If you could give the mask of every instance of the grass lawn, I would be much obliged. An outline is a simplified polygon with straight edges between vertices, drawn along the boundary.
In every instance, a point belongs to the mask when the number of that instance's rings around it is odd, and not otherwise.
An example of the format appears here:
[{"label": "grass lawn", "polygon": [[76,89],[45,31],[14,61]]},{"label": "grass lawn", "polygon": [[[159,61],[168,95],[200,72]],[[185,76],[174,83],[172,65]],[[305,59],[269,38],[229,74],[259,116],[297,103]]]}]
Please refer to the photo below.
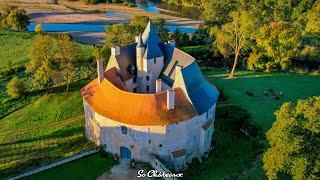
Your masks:
[{"label": "grass lawn", "polygon": [[33,175],[27,177],[22,179],[31,180],[37,180],[48,179],[46,180],[55,179],[65,180],[76,179],[91,179],[93,180],[97,178],[101,175],[106,171],[111,170],[112,166],[116,164],[116,162],[114,161],[112,156],[103,156],[99,153],[90,156],[61,165]]},{"label": "grass lawn", "polygon": [[[300,99],[306,99],[312,96],[320,95],[320,76],[314,76],[289,73],[268,73],[260,72],[240,71],[236,71],[237,76],[239,77],[230,79],[226,77],[229,75],[220,71],[206,71],[204,74],[206,78],[220,89],[224,89],[224,91],[231,103],[242,107],[249,111],[252,120],[255,125],[261,128],[262,132],[264,133],[270,129],[275,119],[274,112],[285,102],[291,101],[295,103]],[[280,92],[284,92],[285,96],[279,100],[275,100],[272,95],[266,96],[264,95],[264,91],[269,89],[271,88],[278,93]],[[254,90],[254,96],[250,97],[245,92],[249,90]]]},{"label": "grass lawn", "polygon": [[[224,89],[224,93],[228,100],[224,102],[218,102],[216,114],[214,140],[215,149],[210,153],[209,158],[201,163],[195,162],[190,166],[183,176],[187,179],[192,179],[200,177],[203,179],[267,179],[262,168],[263,163],[261,157],[266,147],[267,141],[262,137],[256,140],[251,139],[246,136],[240,131],[239,120],[241,117],[241,113],[247,112],[250,116],[250,120],[256,125],[261,128],[263,134],[270,129],[275,119],[274,112],[285,102],[289,101],[296,102],[300,99],[306,99],[311,96],[320,95],[320,76],[313,76],[290,73],[263,73],[244,71],[237,71],[238,77],[231,79],[227,78],[228,74],[218,70],[213,71],[205,71],[204,74],[209,81],[214,84],[220,89]],[[279,100],[275,100],[272,96],[265,96],[264,91],[272,87],[278,93],[281,91],[285,93],[285,96]],[[244,93],[249,90],[253,90],[255,95],[252,98]]]},{"label": "grass lawn", "polygon": [[[0,120],[0,179],[10,175],[25,171],[30,168],[51,162],[58,159],[73,155],[78,153],[95,147],[93,143],[87,140],[84,135],[84,121],[82,100],[81,95],[76,85],[72,85],[75,91],[68,93],[64,93],[46,94],[42,96],[33,103],[26,106],[14,112]],[[80,83],[80,86],[84,85]]]},{"label": "grass lawn", "polygon": [[[23,65],[29,61],[30,60],[29,53],[32,47],[32,45],[35,34],[34,32],[16,32],[5,30],[1,30],[0,28],[0,72],[4,67],[4,63],[7,59],[11,61],[13,66],[18,66]],[[80,44],[82,50],[81,59],[88,59],[92,58],[93,54],[93,50],[91,45],[88,45],[79,43],[79,46]]]}]

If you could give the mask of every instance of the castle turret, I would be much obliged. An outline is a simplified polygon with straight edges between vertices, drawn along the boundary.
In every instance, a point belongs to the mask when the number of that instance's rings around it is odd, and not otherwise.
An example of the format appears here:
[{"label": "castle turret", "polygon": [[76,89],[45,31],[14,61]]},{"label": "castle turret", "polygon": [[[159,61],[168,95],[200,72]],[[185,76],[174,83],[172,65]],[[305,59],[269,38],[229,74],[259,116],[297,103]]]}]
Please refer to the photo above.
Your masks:
[{"label": "castle turret", "polygon": [[143,58],[145,50],[145,48],[143,44],[143,41],[141,35],[140,33],[139,38],[136,49],[136,54],[137,58],[136,56],[137,71],[137,75],[138,77],[142,77],[143,65]]}]

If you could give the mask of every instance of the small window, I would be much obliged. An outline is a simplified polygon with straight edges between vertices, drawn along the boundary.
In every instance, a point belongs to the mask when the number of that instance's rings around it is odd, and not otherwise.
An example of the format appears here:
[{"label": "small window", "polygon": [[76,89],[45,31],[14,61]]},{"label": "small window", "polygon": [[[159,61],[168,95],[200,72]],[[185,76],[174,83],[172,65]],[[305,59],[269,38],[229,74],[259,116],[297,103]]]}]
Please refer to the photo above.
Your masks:
[{"label": "small window", "polygon": [[159,144],[160,149],[163,145],[161,144]]},{"label": "small window", "polygon": [[149,86],[146,86],[146,91],[149,92]]},{"label": "small window", "polygon": [[208,119],[209,114],[207,110],[206,115],[206,119]]},{"label": "small window", "polygon": [[134,88],[133,91],[135,93],[137,93],[137,88]]},{"label": "small window", "polygon": [[133,83],[136,83],[137,82],[137,78],[135,77],[133,77]]},{"label": "small window", "polygon": [[149,140],[149,144],[151,144],[151,140]]},{"label": "small window", "polygon": [[149,81],[149,76],[146,76],[146,81]]},{"label": "small window", "polygon": [[154,58],[154,64],[156,64],[156,58]]},{"label": "small window", "polygon": [[128,130],[126,126],[121,126],[121,130],[122,134],[128,135],[127,134],[127,132]]}]

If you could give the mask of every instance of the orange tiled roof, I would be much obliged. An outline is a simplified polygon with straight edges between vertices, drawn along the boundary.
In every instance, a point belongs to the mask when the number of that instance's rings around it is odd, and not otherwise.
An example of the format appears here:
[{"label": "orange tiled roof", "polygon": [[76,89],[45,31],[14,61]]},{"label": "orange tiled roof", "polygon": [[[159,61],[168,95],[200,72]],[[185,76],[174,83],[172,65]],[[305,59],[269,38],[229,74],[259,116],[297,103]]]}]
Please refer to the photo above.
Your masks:
[{"label": "orange tiled roof", "polygon": [[165,91],[155,94],[140,94],[128,92],[122,87],[124,86],[121,80],[117,74],[114,67],[113,68],[105,72],[105,78],[99,86],[97,79],[92,81],[81,90],[82,95],[87,103],[89,104],[94,111],[103,116],[116,121],[130,125],[147,126],[167,125],[173,123],[186,120],[197,115],[197,113],[191,103],[187,99],[180,88],[175,88],[175,106],[174,110],[167,110],[166,101],[167,95]]}]

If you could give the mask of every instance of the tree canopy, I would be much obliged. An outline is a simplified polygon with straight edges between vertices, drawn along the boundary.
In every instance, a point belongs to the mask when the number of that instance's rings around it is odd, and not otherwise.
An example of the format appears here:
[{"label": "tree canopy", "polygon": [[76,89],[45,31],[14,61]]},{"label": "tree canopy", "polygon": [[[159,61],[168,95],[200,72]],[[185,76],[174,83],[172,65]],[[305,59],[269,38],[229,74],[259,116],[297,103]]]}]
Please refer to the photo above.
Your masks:
[{"label": "tree canopy", "polygon": [[291,175],[295,180],[312,179],[320,179],[320,99],[320,95],[306,100],[299,100],[296,106],[290,102],[285,103],[275,112],[276,120],[271,128],[267,133],[267,140],[269,141],[270,147],[264,154],[263,159],[264,165],[263,167],[269,179],[276,179],[278,173],[286,173]]},{"label": "tree canopy", "polygon": [[0,27],[6,29],[12,28],[13,30],[20,31],[25,31],[30,22],[29,22],[30,20],[25,10],[21,8],[19,8],[15,6],[6,6],[4,9],[4,13],[2,14],[0,14],[1,15],[0,20]]}]

